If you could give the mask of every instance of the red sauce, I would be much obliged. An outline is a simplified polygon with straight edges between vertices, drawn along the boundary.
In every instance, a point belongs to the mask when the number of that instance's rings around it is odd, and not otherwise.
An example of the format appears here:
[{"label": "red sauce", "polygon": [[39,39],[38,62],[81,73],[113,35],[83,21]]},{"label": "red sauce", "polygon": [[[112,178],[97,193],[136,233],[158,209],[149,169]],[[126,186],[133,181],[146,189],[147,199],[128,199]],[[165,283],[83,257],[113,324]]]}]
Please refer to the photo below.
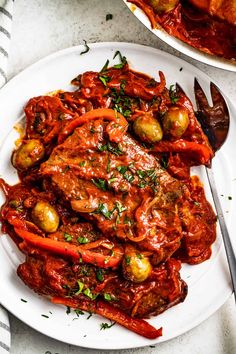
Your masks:
[{"label": "red sauce", "polygon": [[[20,250],[26,254],[26,261],[18,267],[18,274],[25,284],[41,295],[47,295],[55,302],[101,314],[148,338],[155,338],[161,335],[161,330],[156,330],[141,319],[162,312],[185,299],[188,285],[181,279],[179,272],[182,262],[197,264],[209,258],[211,254],[211,247],[216,235],[216,220],[214,212],[206,199],[202,185],[196,177],[192,178],[189,172],[191,166],[209,162],[214,155],[208,141],[197,121],[190,101],[185,95],[166,88],[164,75],[160,72],[160,83],[144,74],[132,71],[122,56],[119,66],[106,69],[102,72],[86,72],[72,81],[78,88],[73,92],[58,92],[54,97],[44,96],[32,98],[25,107],[26,121],[26,131],[20,147],[13,153],[13,162],[19,174],[20,182],[14,186],[9,186],[1,179],[0,185],[6,196],[6,201],[1,210],[2,229],[16,241]],[[160,142],[142,141],[142,136],[136,135],[133,128],[137,119],[146,115],[159,122],[165,132]],[[171,107],[183,109],[188,116],[188,125],[182,135],[177,138],[164,130],[163,118]],[[141,278],[135,267],[136,263],[141,265]],[[39,152],[37,144],[45,148]]]},{"label": "red sauce", "polygon": [[214,17],[189,3],[188,1],[182,1],[172,10],[165,14],[156,14],[150,4],[149,0],[127,0],[133,3],[140,7],[147,15],[150,19],[153,28],[160,25],[167,33],[204,52],[234,61],[236,60],[236,26],[218,18]]}]

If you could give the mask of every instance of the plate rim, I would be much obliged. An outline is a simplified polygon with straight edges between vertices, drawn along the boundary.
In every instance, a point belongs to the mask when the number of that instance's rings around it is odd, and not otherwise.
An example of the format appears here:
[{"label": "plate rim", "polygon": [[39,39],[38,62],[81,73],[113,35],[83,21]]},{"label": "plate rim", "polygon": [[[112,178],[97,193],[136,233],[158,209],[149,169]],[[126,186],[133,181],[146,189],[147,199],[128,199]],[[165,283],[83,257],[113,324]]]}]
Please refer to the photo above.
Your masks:
[{"label": "plate rim", "polygon": [[[166,57],[170,57],[181,64],[184,62],[185,66],[189,69],[193,67],[209,80],[211,80],[210,77],[199,69],[194,67],[193,65],[173,55],[152,47],[133,43],[123,42],[100,42],[98,43],[88,43],[91,49],[93,49],[105,47],[110,49],[112,47],[122,47],[125,49],[133,49],[140,50],[146,52],[151,52],[156,53],[160,52],[162,56]],[[32,64],[28,67],[19,73],[8,82],[0,91],[0,100],[2,95],[6,90],[10,90],[12,85],[13,85],[25,75],[51,60],[69,53],[77,52],[85,47],[82,45],[74,46],[57,51],[43,58]],[[83,344],[73,343],[69,342],[65,339],[61,339],[60,336],[45,333],[42,329],[39,329],[37,325],[27,322],[26,322],[20,317],[16,315],[9,309],[10,312],[12,313],[22,321],[39,332],[52,338],[68,343],[86,348],[97,349],[105,349],[109,350],[116,349],[129,349],[137,347],[133,345],[129,345],[117,347],[97,346],[96,347],[87,345],[83,347]],[[208,312],[207,316],[203,315],[199,316],[191,327],[178,332],[173,338],[175,338],[182,334],[187,332],[198,325],[213,314],[218,309],[222,306],[229,297],[233,291],[229,290],[227,294],[223,300],[222,297],[212,309],[212,310]],[[138,345],[139,348],[144,347],[148,345],[160,342],[158,339],[153,341],[149,341],[141,345]],[[1,139],[0,148],[1,146],[4,139]],[[4,304],[4,305],[8,310],[8,306]],[[172,339],[170,337],[164,341]],[[4,138],[5,138],[6,134],[5,133]],[[222,247],[221,252],[222,254]]]}]

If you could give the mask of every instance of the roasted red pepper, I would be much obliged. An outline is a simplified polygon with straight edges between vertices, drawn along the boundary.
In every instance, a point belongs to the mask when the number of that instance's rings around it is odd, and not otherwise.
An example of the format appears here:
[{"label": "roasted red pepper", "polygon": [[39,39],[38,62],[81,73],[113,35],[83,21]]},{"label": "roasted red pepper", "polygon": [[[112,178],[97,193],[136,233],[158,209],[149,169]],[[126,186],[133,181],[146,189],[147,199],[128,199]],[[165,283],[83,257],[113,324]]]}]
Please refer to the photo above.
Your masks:
[{"label": "roasted red pepper", "polygon": [[17,235],[21,237],[25,242],[30,244],[38,248],[63,256],[72,258],[79,261],[81,257],[83,262],[92,264],[102,268],[116,267],[120,264],[123,254],[122,249],[117,247],[113,251],[113,255],[109,256],[104,255],[100,253],[90,251],[85,249],[81,246],[77,246],[66,242],[57,241],[39,236],[26,230],[15,227],[14,229]]},{"label": "roasted red pepper", "polygon": [[157,329],[144,320],[138,319],[134,319],[129,316],[122,311],[116,308],[105,302],[100,300],[96,302],[88,302],[71,299],[67,298],[57,297],[53,297],[51,300],[53,303],[60,304],[71,307],[75,309],[80,309],[86,311],[93,312],[109,319],[116,322],[130,330],[140,335],[149,339],[155,339],[162,336],[162,328]]}]

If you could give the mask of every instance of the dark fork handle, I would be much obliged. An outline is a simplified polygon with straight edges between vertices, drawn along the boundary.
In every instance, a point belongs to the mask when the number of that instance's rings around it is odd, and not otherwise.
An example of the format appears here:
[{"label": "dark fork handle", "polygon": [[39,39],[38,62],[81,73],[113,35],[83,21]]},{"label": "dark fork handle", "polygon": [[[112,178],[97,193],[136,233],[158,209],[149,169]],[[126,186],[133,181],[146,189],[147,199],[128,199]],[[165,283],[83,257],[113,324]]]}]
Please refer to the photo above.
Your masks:
[{"label": "dark fork handle", "polygon": [[236,302],[236,260],[234,252],[226,224],[224,218],[218,195],[215,182],[214,176],[212,171],[210,168],[206,168],[206,171],[213,198],[215,207],[217,212],[218,218],[223,239],[229,266],[231,277],[234,294],[235,300]]}]

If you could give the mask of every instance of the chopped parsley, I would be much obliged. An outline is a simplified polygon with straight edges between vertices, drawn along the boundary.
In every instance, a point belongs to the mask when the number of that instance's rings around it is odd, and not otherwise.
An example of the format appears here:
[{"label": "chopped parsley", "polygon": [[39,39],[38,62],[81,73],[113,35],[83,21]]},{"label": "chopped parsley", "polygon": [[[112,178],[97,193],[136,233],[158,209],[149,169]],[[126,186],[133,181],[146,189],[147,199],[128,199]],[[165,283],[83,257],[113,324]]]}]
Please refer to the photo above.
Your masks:
[{"label": "chopped parsley", "polygon": [[70,314],[71,310],[71,309],[68,305],[67,307],[66,314]]},{"label": "chopped parsley", "polygon": [[84,283],[83,283],[78,280],[77,282],[79,286],[78,292],[77,290],[75,294],[75,295],[79,295],[82,291],[84,287]]},{"label": "chopped parsley", "polygon": [[85,237],[78,237],[77,239],[78,243],[83,244],[89,243],[89,239]]},{"label": "chopped parsley", "polygon": [[115,205],[115,206],[117,210],[119,215],[124,211],[127,210],[127,207],[122,206],[120,202],[116,202]]},{"label": "chopped parsley", "polygon": [[111,144],[109,141],[107,144],[101,145],[98,146],[98,150],[102,152],[104,151],[108,151],[112,153],[117,156],[122,155],[123,153],[119,144]]},{"label": "chopped parsley", "polygon": [[169,89],[169,96],[172,104],[176,104],[178,102],[179,98],[179,97],[176,92],[176,88],[175,90],[174,87],[176,85],[171,85]]},{"label": "chopped parsley", "polygon": [[146,177],[146,171],[138,170],[137,169],[137,173],[138,177],[142,179]]},{"label": "chopped parsley", "polygon": [[115,320],[114,322],[110,321],[110,325],[107,323],[101,323],[100,328],[101,326],[100,330],[103,330],[108,329],[115,325],[116,324]]},{"label": "chopped parsley", "polygon": [[114,177],[108,180],[109,185],[110,184],[115,182],[116,180],[117,182],[117,178]]},{"label": "chopped parsley", "polygon": [[100,73],[102,73],[106,71],[107,71],[109,63],[109,62],[108,58],[101,70]]},{"label": "chopped parsley", "polygon": [[92,300],[95,300],[97,298],[98,294],[93,294],[89,288],[86,288],[83,292],[84,295],[88,297]]},{"label": "chopped parsley", "polygon": [[106,14],[106,21],[112,20],[113,19],[113,15],[111,14]]},{"label": "chopped parsley", "polygon": [[232,200],[232,197],[230,196],[228,196],[228,200]]},{"label": "chopped parsley", "polygon": [[108,210],[107,205],[106,205],[102,203],[100,203],[98,207],[94,212],[94,213],[99,214],[99,213],[103,215],[105,218],[110,219],[112,214],[113,214],[114,210],[114,209],[110,211]]},{"label": "chopped parsley", "polygon": [[127,171],[128,167],[123,165],[119,166],[118,165],[116,169],[118,170],[118,173],[119,171],[122,175],[123,174]]},{"label": "chopped parsley", "polygon": [[103,295],[105,300],[110,301],[116,301],[117,299],[112,293],[111,295],[108,293],[104,293]]},{"label": "chopped parsley", "polygon": [[96,181],[95,179],[91,179],[91,180],[95,186],[104,191],[105,191],[107,190],[106,181],[107,180],[101,179],[100,178]]},{"label": "chopped parsley", "polygon": [[127,60],[125,56],[121,56],[123,55],[119,52],[121,51],[116,51],[116,53],[114,55],[113,59],[114,59],[118,56],[120,60],[120,64],[113,65],[115,66],[113,67],[117,69],[121,69],[127,64]]},{"label": "chopped parsley", "polygon": [[110,81],[110,77],[108,76],[102,75],[104,76],[99,76],[99,80],[102,82],[105,87],[106,87],[108,82]]},{"label": "chopped parsley", "polygon": [[96,277],[98,281],[99,280],[101,282],[103,282],[104,279],[103,274],[103,269],[98,269],[96,273]]},{"label": "chopped parsley", "polygon": [[106,293],[104,293],[104,299],[108,301],[111,301],[112,299],[110,294]]},{"label": "chopped parsley", "polygon": [[132,102],[130,97],[125,96],[125,88],[126,82],[125,80],[121,80],[120,86],[120,90],[118,91],[117,89],[113,88],[111,88],[112,101],[113,105],[113,109],[114,109],[125,117],[128,118],[131,114],[131,104]]},{"label": "chopped parsley", "polygon": [[41,314],[41,316],[45,318],[49,318],[50,317],[44,314]]},{"label": "chopped parsley", "polygon": [[80,315],[84,315],[84,312],[79,309],[78,309],[74,310],[74,311],[79,318]]},{"label": "chopped parsley", "polygon": [[81,161],[80,163],[79,161],[79,166],[84,167],[86,163],[86,161]]},{"label": "chopped parsley", "polygon": [[27,300],[26,300],[22,298],[21,297],[21,301],[25,303],[27,303]]},{"label": "chopped parsley", "polygon": [[65,232],[64,233],[64,237],[66,241],[66,242],[70,242],[72,240],[72,236],[69,234]]},{"label": "chopped parsley", "polygon": [[129,265],[131,261],[131,257],[127,255],[125,257],[125,262],[128,266]]},{"label": "chopped parsley", "polygon": [[124,177],[129,183],[133,182],[134,178],[134,176],[130,173],[132,172],[127,172],[123,175]]},{"label": "chopped parsley", "polygon": [[111,162],[110,158],[108,158],[108,162],[106,171],[108,172],[106,173],[110,173],[111,166]]},{"label": "chopped parsley", "polygon": [[168,157],[164,155],[163,157],[162,155],[161,163],[162,167],[166,169],[168,168],[169,162],[169,157]]},{"label": "chopped parsley", "polygon": [[88,45],[86,40],[82,40],[84,41],[85,50],[80,53],[80,55],[86,54],[90,49],[90,47]]}]

